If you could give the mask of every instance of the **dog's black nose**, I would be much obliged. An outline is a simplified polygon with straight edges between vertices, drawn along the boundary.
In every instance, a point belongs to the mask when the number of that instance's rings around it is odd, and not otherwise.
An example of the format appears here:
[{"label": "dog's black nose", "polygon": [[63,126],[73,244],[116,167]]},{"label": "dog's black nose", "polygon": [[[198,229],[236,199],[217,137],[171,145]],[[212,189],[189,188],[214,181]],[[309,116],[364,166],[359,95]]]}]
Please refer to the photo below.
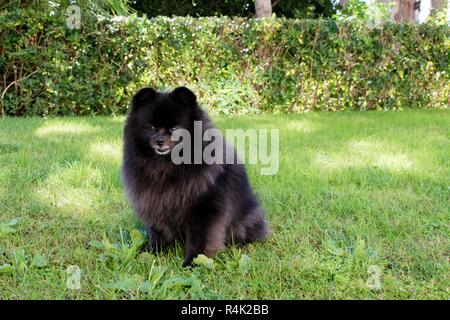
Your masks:
[{"label": "dog's black nose", "polygon": [[156,141],[156,144],[160,147],[164,145],[164,141],[163,137],[158,137]]}]

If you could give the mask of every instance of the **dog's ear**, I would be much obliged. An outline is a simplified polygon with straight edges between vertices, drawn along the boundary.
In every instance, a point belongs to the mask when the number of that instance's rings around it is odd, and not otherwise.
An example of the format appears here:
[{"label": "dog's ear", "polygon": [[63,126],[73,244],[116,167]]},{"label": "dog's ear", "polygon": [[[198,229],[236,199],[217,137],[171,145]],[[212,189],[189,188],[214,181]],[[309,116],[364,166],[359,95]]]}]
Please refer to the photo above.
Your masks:
[{"label": "dog's ear", "polygon": [[187,87],[181,86],[183,87],[178,87],[173,90],[170,94],[173,99],[180,103],[188,106],[192,106],[196,105],[197,101],[196,95],[189,89]]},{"label": "dog's ear", "polygon": [[159,93],[154,89],[149,87],[146,87],[139,90],[138,91],[134,96],[132,100],[132,111],[136,111],[137,110],[142,106],[152,102],[156,99]]}]

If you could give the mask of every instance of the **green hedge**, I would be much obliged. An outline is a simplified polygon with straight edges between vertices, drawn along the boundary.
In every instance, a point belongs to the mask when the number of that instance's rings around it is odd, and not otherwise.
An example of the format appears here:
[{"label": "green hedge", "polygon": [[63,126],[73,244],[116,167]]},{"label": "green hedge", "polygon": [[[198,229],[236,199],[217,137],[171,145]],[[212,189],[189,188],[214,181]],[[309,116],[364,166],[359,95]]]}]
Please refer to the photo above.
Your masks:
[{"label": "green hedge", "polygon": [[151,86],[163,89],[185,84],[197,92],[204,106],[211,110],[224,113],[275,112],[288,112],[386,109],[420,108],[450,108],[450,27],[427,24],[416,25],[398,24],[387,24],[380,28],[370,28],[357,23],[337,23],[331,20],[297,20],[278,18],[263,20],[236,18],[155,18],[150,20],[134,17],[103,20],[94,28],[68,29],[63,15],[42,13],[38,16],[30,10],[16,10],[0,12],[0,81],[2,93],[1,110],[2,115],[67,115],[122,114],[126,111],[131,95],[141,86]]}]

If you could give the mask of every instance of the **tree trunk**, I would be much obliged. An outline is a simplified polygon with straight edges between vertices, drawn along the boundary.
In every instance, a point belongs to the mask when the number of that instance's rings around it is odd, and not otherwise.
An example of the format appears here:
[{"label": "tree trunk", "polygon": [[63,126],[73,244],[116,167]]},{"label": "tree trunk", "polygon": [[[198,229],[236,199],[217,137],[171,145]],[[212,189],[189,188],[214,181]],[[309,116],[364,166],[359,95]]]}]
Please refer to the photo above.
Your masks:
[{"label": "tree trunk", "polygon": [[444,0],[431,0],[431,15],[436,15],[436,14],[444,9]]},{"label": "tree trunk", "polygon": [[272,7],[271,0],[255,0],[255,9],[256,17],[260,18],[263,17],[270,17],[272,14]]},{"label": "tree trunk", "polygon": [[411,22],[415,21],[415,10],[414,8],[415,0],[397,0],[396,3],[396,11],[394,15],[394,21],[397,22]]}]

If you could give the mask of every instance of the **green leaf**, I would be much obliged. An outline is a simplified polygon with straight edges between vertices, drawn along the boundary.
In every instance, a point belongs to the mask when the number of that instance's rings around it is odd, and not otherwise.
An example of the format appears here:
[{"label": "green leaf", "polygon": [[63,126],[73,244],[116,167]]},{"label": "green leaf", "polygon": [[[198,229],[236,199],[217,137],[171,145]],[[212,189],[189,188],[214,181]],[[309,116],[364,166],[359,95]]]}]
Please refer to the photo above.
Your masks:
[{"label": "green leaf", "polygon": [[148,293],[153,289],[153,285],[148,281],[145,281],[140,285],[139,289],[141,292]]},{"label": "green leaf", "polygon": [[4,265],[0,266],[0,274],[12,274],[15,270],[15,268],[9,264],[2,264]]},{"label": "green leaf", "polygon": [[92,240],[87,243],[92,247],[98,248],[99,249],[104,248],[104,244],[100,241],[96,240]]},{"label": "green leaf", "polygon": [[140,289],[141,285],[143,281],[142,277],[138,275],[122,274],[119,279],[119,280],[115,282],[109,283],[103,285],[103,288],[107,289],[123,291],[129,292],[130,291],[134,291]]},{"label": "green leaf", "polygon": [[24,271],[26,268],[27,267],[26,262],[26,257],[25,250],[23,249],[19,250],[17,250],[13,252],[14,266],[15,264],[16,269],[20,271]]},{"label": "green leaf", "polygon": [[47,261],[45,257],[39,254],[38,254],[34,256],[32,260],[32,266],[39,268],[43,268],[47,266]]},{"label": "green leaf", "polygon": [[11,221],[4,223],[0,223],[0,237],[16,232],[17,230],[15,226],[18,224],[18,220],[16,219],[12,219]]},{"label": "green leaf", "polygon": [[149,279],[152,285],[154,286],[160,281],[167,269],[166,267],[156,266],[152,266],[149,276]]},{"label": "green leaf", "polygon": [[334,255],[338,256],[342,256],[346,254],[346,251],[342,248],[338,247],[335,241],[329,240],[328,242],[327,240],[328,250],[328,251]]},{"label": "green leaf", "polygon": [[242,254],[240,259],[239,262],[239,270],[243,273],[247,273],[249,268],[250,261],[250,257],[247,255],[246,254]]},{"label": "green leaf", "polygon": [[140,249],[145,243],[146,242],[145,237],[139,230],[135,229],[134,229],[130,231],[131,244],[131,248],[136,249]]},{"label": "green leaf", "polygon": [[109,256],[104,255],[100,255],[97,257],[97,261],[104,262],[108,261],[112,258]]},{"label": "green leaf", "polygon": [[193,261],[193,263],[200,266],[204,266],[209,269],[214,269],[214,260],[210,258],[203,254],[199,254]]}]

